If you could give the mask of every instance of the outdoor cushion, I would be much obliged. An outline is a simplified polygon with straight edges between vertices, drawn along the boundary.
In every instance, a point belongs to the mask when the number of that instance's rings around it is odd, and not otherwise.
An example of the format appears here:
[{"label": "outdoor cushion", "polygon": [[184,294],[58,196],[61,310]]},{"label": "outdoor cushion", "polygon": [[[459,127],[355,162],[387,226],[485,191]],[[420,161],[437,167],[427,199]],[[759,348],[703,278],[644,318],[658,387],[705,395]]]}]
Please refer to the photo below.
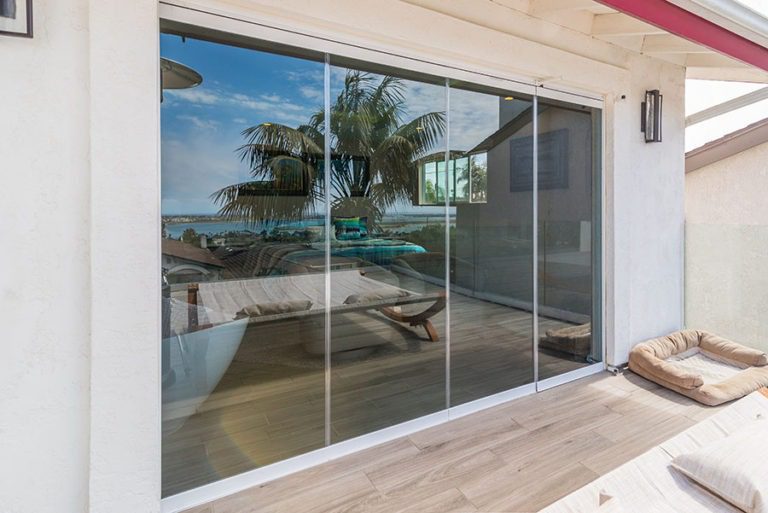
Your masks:
[{"label": "outdoor cushion", "polygon": [[255,304],[245,307],[236,313],[235,319],[250,317],[257,317],[310,310],[313,301],[305,300],[287,300],[285,301],[275,302]]},{"label": "outdoor cushion", "polygon": [[629,359],[629,368],[634,372],[656,383],[707,405],[716,405],[742,397],[768,384],[768,357],[764,352],[744,346],[707,332],[695,330],[684,330],[639,344],[632,349]]},{"label": "outdoor cushion", "polygon": [[[540,511],[539,513],[593,513],[599,505],[598,497],[601,492],[617,498],[627,513],[744,513],[728,502],[706,490],[670,466],[673,459],[682,454],[692,453],[703,447],[712,447],[720,441],[739,432],[751,423],[764,422],[768,419],[768,393],[755,392],[732,404],[670,439],[598,478]],[[669,399],[659,397],[657,401],[669,403]],[[654,406],[665,408],[662,404]]]},{"label": "outdoor cushion", "polygon": [[768,513],[768,441],[768,421],[758,420],[728,437],[689,453],[679,455],[673,459],[670,465],[706,489],[747,513]]}]

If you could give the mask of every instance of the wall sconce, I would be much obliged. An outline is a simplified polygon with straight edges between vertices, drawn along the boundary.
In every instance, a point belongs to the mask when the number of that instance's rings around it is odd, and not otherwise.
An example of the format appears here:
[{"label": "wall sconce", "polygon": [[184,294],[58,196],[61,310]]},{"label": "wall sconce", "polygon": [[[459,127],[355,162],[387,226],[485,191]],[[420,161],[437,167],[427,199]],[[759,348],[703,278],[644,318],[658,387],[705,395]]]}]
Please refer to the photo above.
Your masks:
[{"label": "wall sconce", "polygon": [[645,143],[662,142],[662,109],[663,97],[658,89],[654,90],[646,91],[645,96],[645,100],[641,105],[641,130],[645,135]]}]

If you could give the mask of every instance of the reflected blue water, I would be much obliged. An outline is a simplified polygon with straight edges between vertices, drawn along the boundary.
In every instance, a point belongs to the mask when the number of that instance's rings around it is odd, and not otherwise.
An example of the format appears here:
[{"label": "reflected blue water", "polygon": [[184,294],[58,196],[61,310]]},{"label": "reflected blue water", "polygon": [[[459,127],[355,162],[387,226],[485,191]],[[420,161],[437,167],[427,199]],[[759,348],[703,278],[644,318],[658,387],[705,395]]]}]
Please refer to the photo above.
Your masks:
[{"label": "reflected blue water", "polygon": [[[282,230],[299,230],[311,226],[323,226],[323,219],[309,219],[302,221],[295,221],[282,223],[260,224],[253,225],[248,223],[233,221],[207,221],[176,223],[169,223],[164,226],[168,237],[179,239],[185,230],[191,228],[198,234],[205,234],[210,236],[227,232],[248,232],[259,233],[265,230],[269,232],[276,227]],[[439,213],[432,215],[415,215],[385,216],[381,222],[382,228],[389,229],[397,233],[406,233],[418,230],[429,224],[444,224],[444,213]],[[454,219],[455,213],[451,212],[449,217]]]},{"label": "reflected blue water", "polygon": [[166,233],[172,238],[178,239],[182,235],[185,230],[190,228],[199,234],[214,235],[232,231],[241,232],[245,231],[250,232],[259,233],[264,230],[269,231],[276,227],[283,229],[300,229],[309,226],[318,226],[322,225],[322,220],[306,220],[308,221],[288,223],[278,225],[274,224],[269,225],[265,224],[259,224],[255,225],[247,223],[232,221],[234,222],[220,221],[177,223],[169,224],[165,225]]}]

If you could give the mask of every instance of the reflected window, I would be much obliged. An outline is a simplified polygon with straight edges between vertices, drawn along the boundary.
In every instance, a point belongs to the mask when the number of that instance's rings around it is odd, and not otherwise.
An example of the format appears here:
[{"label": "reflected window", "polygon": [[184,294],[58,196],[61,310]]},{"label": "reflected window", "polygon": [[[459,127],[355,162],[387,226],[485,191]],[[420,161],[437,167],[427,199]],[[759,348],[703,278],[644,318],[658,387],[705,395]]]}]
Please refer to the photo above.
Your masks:
[{"label": "reflected window", "polygon": [[443,205],[446,201],[445,191],[447,186],[447,200],[450,206],[460,203],[480,203],[486,201],[487,193],[487,182],[486,153],[451,157],[446,166],[444,155],[429,156],[420,163],[420,186],[417,205],[428,206]]}]

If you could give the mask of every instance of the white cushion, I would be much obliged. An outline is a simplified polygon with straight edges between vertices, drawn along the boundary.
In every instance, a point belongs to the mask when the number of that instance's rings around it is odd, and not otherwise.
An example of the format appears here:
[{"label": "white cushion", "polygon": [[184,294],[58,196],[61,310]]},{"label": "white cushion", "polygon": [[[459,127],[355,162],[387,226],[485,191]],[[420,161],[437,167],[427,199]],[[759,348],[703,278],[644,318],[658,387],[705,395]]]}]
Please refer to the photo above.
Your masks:
[{"label": "white cushion", "polygon": [[673,467],[706,489],[747,513],[768,513],[768,421],[756,420],[728,437],[689,453],[679,455],[672,460]]}]

